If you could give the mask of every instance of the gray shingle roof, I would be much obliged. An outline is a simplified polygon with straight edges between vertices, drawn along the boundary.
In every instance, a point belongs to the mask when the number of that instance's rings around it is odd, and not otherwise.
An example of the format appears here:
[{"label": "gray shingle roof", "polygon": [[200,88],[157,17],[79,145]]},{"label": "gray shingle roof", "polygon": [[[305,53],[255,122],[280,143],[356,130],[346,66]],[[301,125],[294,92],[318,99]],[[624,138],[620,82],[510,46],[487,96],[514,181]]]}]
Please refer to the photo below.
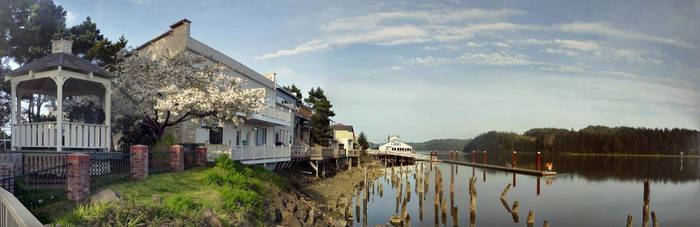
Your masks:
[{"label": "gray shingle roof", "polygon": [[30,70],[36,72],[34,73],[45,71],[52,70],[60,66],[64,69],[78,72],[87,73],[92,72],[94,75],[106,78],[115,78],[116,76],[112,73],[75,55],[63,53],[55,53],[43,57],[26,64],[19,68],[8,73],[7,76],[12,76],[28,74]]}]

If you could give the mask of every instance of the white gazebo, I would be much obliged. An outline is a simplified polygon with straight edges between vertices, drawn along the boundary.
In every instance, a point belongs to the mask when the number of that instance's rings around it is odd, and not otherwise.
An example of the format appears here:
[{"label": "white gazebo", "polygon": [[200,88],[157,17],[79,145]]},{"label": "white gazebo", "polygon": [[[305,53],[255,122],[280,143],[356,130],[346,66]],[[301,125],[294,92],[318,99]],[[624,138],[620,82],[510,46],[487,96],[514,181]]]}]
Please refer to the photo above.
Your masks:
[{"label": "white gazebo", "polygon": [[[115,78],[115,75],[71,53],[72,44],[70,40],[60,38],[52,40],[52,53],[29,63],[7,74],[5,80],[11,81],[11,141],[13,150],[30,149],[54,149],[61,152],[64,148],[88,150],[109,150],[111,146],[111,126],[110,122],[111,96],[111,80]],[[99,97],[103,104],[104,122],[71,122],[64,118],[63,102],[69,97],[87,96],[92,95]],[[35,94],[46,95],[56,98],[54,116],[56,121],[32,122],[25,121],[21,114],[21,105],[18,101],[18,97]]]}]

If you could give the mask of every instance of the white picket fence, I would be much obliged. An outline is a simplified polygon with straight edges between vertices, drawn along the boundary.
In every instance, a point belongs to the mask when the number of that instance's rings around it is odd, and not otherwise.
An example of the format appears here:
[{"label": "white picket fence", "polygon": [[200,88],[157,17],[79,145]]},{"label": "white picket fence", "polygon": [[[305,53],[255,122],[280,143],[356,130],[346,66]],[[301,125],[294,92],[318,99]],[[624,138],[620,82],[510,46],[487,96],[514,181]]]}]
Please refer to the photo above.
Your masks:
[{"label": "white picket fence", "polygon": [[265,160],[270,160],[271,162],[275,162],[279,159],[291,158],[291,146],[233,146],[226,144],[207,144],[207,160],[211,162],[213,161],[221,155],[228,155],[232,160],[246,161],[257,160],[261,163],[265,163]]}]

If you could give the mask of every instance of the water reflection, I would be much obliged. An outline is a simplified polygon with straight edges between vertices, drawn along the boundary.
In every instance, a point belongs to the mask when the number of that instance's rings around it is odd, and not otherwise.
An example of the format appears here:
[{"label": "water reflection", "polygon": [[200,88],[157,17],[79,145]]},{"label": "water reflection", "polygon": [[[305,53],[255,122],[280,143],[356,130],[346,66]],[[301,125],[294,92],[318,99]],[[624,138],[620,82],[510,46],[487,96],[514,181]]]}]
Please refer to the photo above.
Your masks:
[{"label": "water reflection", "polygon": [[[570,171],[586,167],[572,167],[574,161],[555,160],[550,157],[542,157],[542,163],[553,162],[560,174],[555,177],[538,177],[481,169],[482,174],[476,175],[476,168],[472,167],[472,175],[459,177],[458,172],[459,166],[441,163],[417,163],[412,165],[391,167],[384,170],[384,175],[357,188],[355,202],[356,226],[372,226],[387,223],[393,214],[414,225],[425,226],[432,222],[436,226],[477,226],[513,226],[522,225],[520,218],[520,210],[526,211],[522,221],[539,227],[546,221],[558,226],[600,226],[621,225],[626,214],[638,213],[640,204],[638,195],[643,194],[641,182],[636,181],[644,176],[656,174],[657,178],[652,178],[650,185],[656,191],[674,191],[674,194],[665,195],[658,201],[651,197],[642,201],[642,215],[636,216],[641,224],[654,222],[657,213],[662,214],[657,221],[669,226],[688,226],[696,223],[689,223],[685,209],[693,210],[699,208],[700,200],[697,196],[700,183],[697,179],[698,173],[690,173],[689,168],[697,169],[698,159],[686,159],[682,162],[688,175],[665,178],[659,170],[645,170],[653,167],[658,161],[645,161],[637,159],[630,159],[632,163],[626,163],[627,167],[600,167],[614,170],[607,176],[598,176],[599,170],[588,170],[580,174]],[[574,157],[586,166],[596,163],[616,163],[620,162],[590,157]],[[630,166],[637,166],[640,173],[627,173],[620,176],[614,174]],[[536,163],[527,164],[527,158],[519,156],[517,161],[520,168],[529,166],[536,167]],[[478,196],[472,197],[468,186],[472,181],[479,190]],[[680,159],[663,159],[671,163],[659,166],[680,165]],[[512,189],[503,198],[499,198],[505,187],[510,184]],[[433,208],[424,209],[424,201],[434,201]],[[448,183],[442,180],[449,177],[449,199],[444,191]],[[681,171],[675,166],[672,171]],[[470,214],[459,215],[460,211]],[[667,181],[680,183],[666,184]],[[678,206],[684,207],[679,213]],[[575,205],[575,210],[569,209]]]}]

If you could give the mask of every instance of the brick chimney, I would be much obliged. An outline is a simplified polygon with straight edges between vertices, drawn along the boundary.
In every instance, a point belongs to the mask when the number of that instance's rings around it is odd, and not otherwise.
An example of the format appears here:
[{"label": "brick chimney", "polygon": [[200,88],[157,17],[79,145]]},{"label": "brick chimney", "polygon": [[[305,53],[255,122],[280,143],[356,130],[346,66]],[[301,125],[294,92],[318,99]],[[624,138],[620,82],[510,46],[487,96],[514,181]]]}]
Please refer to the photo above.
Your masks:
[{"label": "brick chimney", "polygon": [[52,54],[59,53],[72,54],[72,40],[61,37],[57,37],[52,40]]}]

